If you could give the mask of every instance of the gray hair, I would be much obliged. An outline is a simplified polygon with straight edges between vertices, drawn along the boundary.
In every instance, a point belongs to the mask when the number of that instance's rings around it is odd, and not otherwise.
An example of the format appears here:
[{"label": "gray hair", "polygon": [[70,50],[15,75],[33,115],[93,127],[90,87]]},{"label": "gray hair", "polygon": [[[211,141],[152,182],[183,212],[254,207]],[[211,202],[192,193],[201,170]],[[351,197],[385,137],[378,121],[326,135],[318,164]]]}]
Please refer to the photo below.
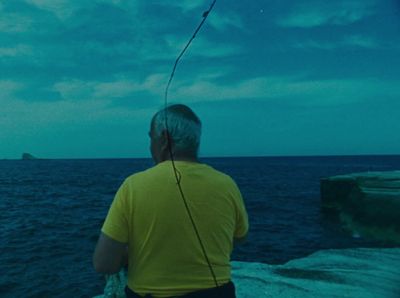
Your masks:
[{"label": "gray hair", "polygon": [[182,104],[174,104],[162,109],[155,114],[152,119],[151,124],[153,136],[159,138],[166,129],[166,120],[167,118],[168,131],[169,135],[173,142],[173,150],[175,154],[187,155],[192,156],[197,156],[197,154],[200,142],[201,130],[201,122],[197,115],[187,106]]}]

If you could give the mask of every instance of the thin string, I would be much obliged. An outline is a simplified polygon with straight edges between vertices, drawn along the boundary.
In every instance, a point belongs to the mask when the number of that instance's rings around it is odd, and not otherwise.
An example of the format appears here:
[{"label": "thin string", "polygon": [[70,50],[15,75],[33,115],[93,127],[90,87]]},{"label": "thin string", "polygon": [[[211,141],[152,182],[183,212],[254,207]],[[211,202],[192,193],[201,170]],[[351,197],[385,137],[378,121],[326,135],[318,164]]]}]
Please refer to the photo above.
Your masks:
[{"label": "thin string", "polygon": [[202,20],[196,29],[194,33],[186,45],[177,58],[174,64],[173,69],[170,75],[165,91],[164,99],[165,101],[165,106],[167,106],[167,101],[169,88],[171,84],[173,77],[174,77],[177,66],[181,58],[184,54],[194,39],[206,20],[209,14],[212,10],[217,0],[213,0],[213,1],[208,10],[203,13],[203,18]]},{"label": "thin string", "polygon": [[181,58],[184,54],[194,39],[206,20],[209,14],[212,10],[217,0],[213,0],[213,1],[208,10],[203,13],[203,18],[190,39],[186,45],[177,58],[174,65],[167,84],[165,91],[164,99],[165,103],[165,116],[165,124],[167,136],[168,148],[174,174],[180,194],[191,222],[196,235],[202,250],[203,254],[208,266],[216,287],[218,288],[218,283],[213,268],[209,259],[196,225],[189,207],[183,191],[181,185],[181,174],[176,167],[173,153],[172,148],[172,139],[169,132],[168,125],[167,113],[168,103],[168,92],[178,64]]}]

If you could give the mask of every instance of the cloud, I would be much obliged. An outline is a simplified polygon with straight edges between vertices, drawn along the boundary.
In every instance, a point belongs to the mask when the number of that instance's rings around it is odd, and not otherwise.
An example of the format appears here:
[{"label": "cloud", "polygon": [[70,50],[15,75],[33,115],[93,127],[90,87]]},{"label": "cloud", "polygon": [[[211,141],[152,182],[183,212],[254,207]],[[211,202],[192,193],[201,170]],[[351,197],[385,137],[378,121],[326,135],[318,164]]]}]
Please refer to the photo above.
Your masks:
[{"label": "cloud", "polygon": [[69,0],[24,0],[28,3],[42,10],[50,12],[56,16],[60,21],[65,21],[71,18],[75,13],[84,8],[92,7],[96,5],[105,4],[121,7],[130,7],[136,4],[136,1],[112,0],[102,0],[98,1],[86,0],[73,1]]},{"label": "cloud", "polygon": [[32,55],[33,54],[33,50],[31,46],[29,45],[19,44],[13,47],[0,47],[0,58],[5,57],[16,57]]},{"label": "cloud", "polygon": [[[240,15],[232,11],[227,11],[223,10],[218,12],[218,5],[216,5],[211,13],[208,17],[205,26],[210,26],[214,28],[219,31],[224,31],[230,28],[244,29],[244,24],[242,19]],[[190,13],[192,18],[199,17],[199,23],[201,19],[201,15],[193,14],[192,9],[198,9],[203,8],[202,13],[208,10],[212,2],[213,1],[206,2],[202,0],[180,0],[182,1],[168,2],[168,6],[175,5],[173,6],[178,7],[185,13]]]},{"label": "cloud", "polygon": [[373,11],[371,1],[352,1],[330,1],[308,2],[305,4],[299,5],[293,9],[293,11],[277,19],[276,24],[282,27],[288,27],[309,28],[327,25],[346,25],[354,23],[364,18],[373,14]]},{"label": "cloud", "polygon": [[1,107],[0,112],[4,112],[4,106],[7,101],[17,101],[23,103],[27,103],[49,101],[55,101],[59,99],[58,94],[53,92],[47,88],[47,84],[45,87],[33,83],[29,81],[22,82],[22,81],[4,80],[0,82],[0,97]]},{"label": "cloud", "polygon": [[181,1],[176,1],[168,2],[168,5],[173,5],[182,9],[185,13],[189,11],[200,7],[204,7],[204,11],[207,10],[210,4],[205,4],[207,3],[203,1],[205,0],[179,0]]},{"label": "cloud", "polygon": [[[165,64],[159,64],[162,63],[168,63],[166,68],[169,68],[181,52],[188,41],[190,36],[185,36],[166,34],[164,36],[160,36],[156,39],[150,38],[142,39],[140,45],[132,51],[136,56],[136,62],[145,63],[156,61],[158,62],[154,67],[161,67],[165,69]],[[238,54],[243,53],[244,49],[240,45],[232,43],[224,43],[216,41],[212,41],[203,36],[200,35],[195,38],[185,54],[183,59],[212,58],[221,58],[238,55]]]},{"label": "cloud", "polygon": [[359,35],[351,35],[344,38],[343,43],[344,45],[361,47],[362,48],[367,48],[371,49],[380,47],[378,41],[371,37]]},{"label": "cloud", "polygon": [[22,89],[23,87],[24,86],[20,83],[16,81],[8,80],[0,80],[0,99],[3,100],[9,98],[14,98],[16,92]]},{"label": "cloud", "polygon": [[155,74],[147,77],[144,81],[140,82],[132,80],[126,79],[118,80],[110,82],[100,83],[95,85],[93,96],[99,98],[119,98],[131,96],[138,92],[145,92],[151,95],[157,95],[161,98],[163,86],[167,80],[167,74]]},{"label": "cloud", "polygon": [[66,129],[75,129],[84,130],[93,125],[104,126],[118,124],[132,125],[132,123],[147,123],[149,118],[156,108],[153,103],[140,106],[133,104],[135,108],[127,109],[123,106],[115,104],[122,97],[128,97],[140,90],[144,90],[149,93],[163,92],[156,86],[166,79],[164,74],[153,74],[140,81],[134,81],[133,79],[119,78],[105,82],[77,80],[75,79],[65,80],[55,83],[51,91],[56,92],[62,97],[55,100],[41,101],[31,100],[23,100],[19,97],[21,93],[29,90],[29,84],[23,84],[17,81],[7,80],[0,81],[0,100],[1,104],[0,115],[0,138],[14,138],[14,134],[18,133],[18,138],[32,138],[33,136],[44,135],[48,132],[55,135],[60,128],[63,133]]},{"label": "cloud", "polygon": [[2,100],[2,108],[0,112],[0,125],[2,128],[0,131],[0,137],[12,136],[17,132],[19,137],[25,135],[30,136],[47,131],[55,131],[60,128],[64,131],[66,128],[73,127],[81,129],[93,124],[106,125],[118,121],[118,123],[129,123],[142,121],[147,123],[149,116],[155,109],[146,107],[148,108],[125,109],[121,107],[116,107],[110,106],[110,101],[97,99],[93,99],[85,101],[73,101],[65,100],[54,102],[26,102],[13,99],[11,100]]},{"label": "cloud", "polygon": [[55,83],[53,87],[53,90],[58,92],[64,100],[69,100],[78,101],[96,99],[102,99],[110,101],[116,99],[134,96],[137,92],[145,93],[149,96],[157,96],[161,97],[163,93],[163,88],[167,81],[167,74],[158,73],[160,74],[154,74],[147,76],[143,81],[131,79],[123,77],[108,81],[96,81],[68,80]]},{"label": "cloud", "polygon": [[56,92],[58,92],[63,99],[68,100],[86,100],[91,99],[94,92],[94,83],[75,79],[67,80],[55,83],[52,89]]},{"label": "cloud", "polygon": [[177,99],[184,99],[195,102],[222,100],[234,100],[252,98],[268,98],[286,95],[289,91],[285,89],[288,85],[288,78],[268,77],[259,77],[230,84],[220,85],[222,84],[217,84],[210,80],[200,80],[198,79],[192,80],[196,83],[177,83],[174,92]]},{"label": "cloud", "polygon": [[[170,88],[170,97],[173,101],[182,102],[233,101],[247,99],[258,99],[278,102],[282,100],[292,105],[318,106],[325,105],[339,105],[363,101],[366,99],[396,97],[400,97],[400,84],[396,81],[381,81],[375,78],[355,79],[306,80],[299,76],[290,76],[282,77],[278,76],[258,77],[225,84],[219,83],[229,72],[221,70],[208,72],[189,78],[176,77]],[[60,82],[54,85],[54,90],[58,91],[64,100],[75,101],[85,101],[98,100],[106,102],[112,106],[118,106],[121,99],[130,101],[131,105],[140,104],[136,100],[147,100],[149,103],[148,107],[156,102],[162,102],[166,82],[168,77],[166,73],[151,74],[140,81],[122,77],[105,82],[98,82],[94,81],[88,82],[74,80]]]},{"label": "cloud", "polygon": [[[188,30],[189,34],[183,34],[175,29],[186,22],[186,16],[179,20],[164,18],[162,6],[156,13],[143,15],[139,13],[152,6],[147,3],[141,3],[138,10],[133,9],[138,5],[137,1],[113,0],[94,1],[90,0],[74,1],[68,0],[25,0],[21,10],[11,2],[3,5],[10,11],[18,11],[18,14],[5,13],[0,19],[0,28],[12,33],[3,38],[5,42],[0,45],[0,57],[4,57],[0,63],[3,73],[7,72],[12,77],[20,78],[35,69],[37,73],[30,80],[43,82],[51,78],[49,84],[53,84],[55,80],[80,80],[84,77],[90,80],[103,80],[125,72],[143,72],[141,69],[144,65],[150,72],[149,62],[152,72],[162,72],[170,69],[173,62],[186,43],[192,32]],[[208,39],[199,33],[184,58],[220,58],[240,54],[244,48],[234,43],[225,43]],[[222,31],[229,27],[229,18],[218,18],[213,21]],[[186,1],[190,8],[205,3],[201,1]],[[24,44],[14,44],[23,39]],[[160,19],[164,25],[160,27]]]},{"label": "cloud", "polygon": [[[35,6],[40,9],[48,11],[56,15],[58,18],[63,20],[71,16],[79,7],[79,2],[77,1],[59,0],[26,0],[26,2]],[[81,1],[84,2],[86,1]]]},{"label": "cloud", "polygon": [[93,96],[99,98],[116,98],[125,97],[130,95],[135,92],[141,90],[141,85],[131,80],[121,80],[119,81],[100,83],[95,86]]},{"label": "cloud", "polygon": [[330,50],[334,50],[352,47],[368,49],[376,49],[382,47],[376,39],[372,37],[361,35],[349,35],[342,38],[341,40],[328,42],[329,41],[322,41],[312,40],[304,41],[293,44],[293,48],[304,49],[311,49]]},{"label": "cloud", "polygon": [[207,40],[207,39],[203,37],[193,42],[191,53],[194,57],[195,56],[210,58],[214,58],[230,56],[240,54],[243,50],[240,45],[233,44],[229,44],[219,43],[212,41]]},{"label": "cloud", "polygon": [[220,31],[224,31],[230,28],[235,28],[242,29],[242,31],[245,27],[243,22],[241,18],[238,14],[231,12],[225,13],[223,14],[215,11],[211,13],[207,20],[211,26]]},{"label": "cloud", "polygon": [[[243,50],[241,46],[234,44],[219,43],[214,41],[211,41],[204,37],[199,36],[194,39],[191,45],[186,54],[192,56],[196,57],[215,58],[223,57],[240,54]],[[187,43],[188,39],[180,36],[172,35],[168,35],[164,38],[168,46],[169,57],[176,57],[181,51]]]},{"label": "cloud", "polygon": [[357,102],[361,102],[366,99],[377,98],[400,97],[400,82],[396,81],[382,81],[373,78],[359,79],[327,80],[306,80],[296,77],[257,77],[233,84],[220,85],[210,81],[204,80],[200,81],[196,80],[191,84],[178,84],[174,91],[174,97],[179,100],[195,102],[214,101],[228,101],[244,99],[255,99],[277,101],[284,100],[289,104],[310,106],[333,105],[339,105]]},{"label": "cloud", "polygon": [[17,13],[13,13],[1,12],[0,25],[0,32],[7,33],[19,33],[29,31],[31,28],[33,21],[31,17],[22,15]]}]

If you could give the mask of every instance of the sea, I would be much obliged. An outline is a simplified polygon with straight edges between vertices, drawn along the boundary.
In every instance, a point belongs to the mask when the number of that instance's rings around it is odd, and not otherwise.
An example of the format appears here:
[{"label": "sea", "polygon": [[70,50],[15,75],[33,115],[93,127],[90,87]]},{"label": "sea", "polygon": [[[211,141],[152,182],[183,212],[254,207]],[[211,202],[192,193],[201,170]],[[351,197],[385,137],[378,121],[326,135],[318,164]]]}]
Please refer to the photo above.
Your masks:
[{"label": "sea", "polygon": [[[102,293],[105,283],[104,277],[93,270],[92,256],[101,226],[116,191],[124,179],[131,174],[153,166],[151,159],[75,159],[71,160],[0,160],[0,297],[92,297]],[[322,249],[365,247],[395,247],[395,244],[360,237],[343,228],[337,220],[321,210],[320,197],[320,178],[357,172],[400,170],[400,156],[338,156],[202,158],[202,162],[228,174],[236,181],[241,191],[249,214],[250,228],[247,242],[234,248],[232,260],[273,264],[282,264],[292,259],[304,257]]]}]

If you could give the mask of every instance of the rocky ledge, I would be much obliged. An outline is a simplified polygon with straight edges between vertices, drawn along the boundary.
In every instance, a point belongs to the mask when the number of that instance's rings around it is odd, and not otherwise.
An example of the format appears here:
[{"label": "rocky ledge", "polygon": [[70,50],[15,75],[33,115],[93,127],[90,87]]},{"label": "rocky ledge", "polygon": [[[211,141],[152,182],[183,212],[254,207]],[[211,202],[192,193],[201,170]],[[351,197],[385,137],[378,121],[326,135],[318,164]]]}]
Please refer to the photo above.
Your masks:
[{"label": "rocky ledge", "polygon": [[390,172],[377,172],[359,173],[337,176],[321,179],[321,202],[323,209],[336,211],[343,223],[356,234],[381,240],[400,244],[400,171],[392,171]]},{"label": "rocky ledge", "polygon": [[271,265],[256,263],[233,262],[233,278],[237,287],[237,297],[243,298],[260,297],[294,297],[299,298],[306,297],[321,298],[340,297],[363,298],[391,298],[400,297],[400,248],[384,249],[371,249],[360,248],[354,249],[322,250],[304,258],[292,260],[283,265]]},{"label": "rocky ledge", "polygon": [[[232,278],[236,286],[237,298],[259,298],[263,297],[300,298],[336,298],[340,297],[363,298],[400,298],[400,248],[371,249],[363,248],[351,249],[323,250],[304,258],[292,260],[283,265],[270,265],[262,263],[238,262],[232,262]],[[126,283],[126,274],[122,272],[108,277],[104,294],[95,298],[125,297],[123,290]]]}]

